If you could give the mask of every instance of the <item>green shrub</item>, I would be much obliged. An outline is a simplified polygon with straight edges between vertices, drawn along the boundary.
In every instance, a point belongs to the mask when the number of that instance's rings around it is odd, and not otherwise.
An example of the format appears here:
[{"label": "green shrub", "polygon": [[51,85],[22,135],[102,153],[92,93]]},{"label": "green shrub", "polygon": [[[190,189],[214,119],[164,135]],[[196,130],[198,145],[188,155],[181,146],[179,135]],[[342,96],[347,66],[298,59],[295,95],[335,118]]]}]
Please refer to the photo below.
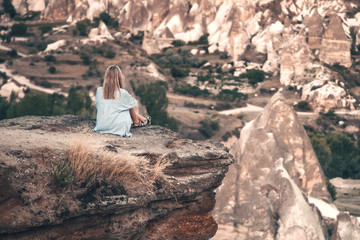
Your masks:
[{"label": "green shrub", "polygon": [[175,93],[179,93],[187,95],[196,96],[194,97],[203,96],[205,97],[210,95],[209,91],[206,89],[202,90],[198,87],[196,86],[192,86],[189,84],[185,85],[175,85],[174,87],[174,91]]},{"label": "green shrub", "polygon": [[301,111],[310,111],[312,110],[309,103],[306,101],[299,101],[301,102],[297,102],[299,103],[295,105],[295,109]]},{"label": "green shrub", "polygon": [[229,132],[226,132],[222,137],[223,141],[225,141],[225,142],[233,135]]},{"label": "green shrub", "polygon": [[354,73],[353,74],[350,70],[343,66],[338,63],[336,63],[331,66],[329,65],[326,66],[328,67],[332,70],[336,72],[343,78],[345,82],[349,87],[353,87],[360,86],[360,77],[358,72]]},{"label": "green shrub", "polygon": [[168,57],[168,61],[169,61],[172,66],[173,64],[172,68],[174,67],[181,66],[183,64],[183,60],[181,56],[180,55],[175,53],[176,54],[169,55]]},{"label": "green shrub", "polygon": [[4,12],[9,14],[12,19],[16,14],[16,11],[12,3],[12,0],[3,0],[2,2],[2,6],[4,10]]},{"label": "green shrub", "polygon": [[251,70],[246,70],[246,73],[240,75],[240,77],[247,78],[249,80],[249,84],[253,85],[254,87],[257,83],[262,82],[263,82],[265,78],[265,74],[262,70],[254,69],[249,69]]},{"label": "green shrub", "polygon": [[228,53],[226,50],[224,53],[223,51],[220,55],[220,59],[228,59],[229,57]]},{"label": "green shrub", "polygon": [[55,67],[53,66],[52,66],[48,68],[48,72],[52,74],[55,74],[57,71]]},{"label": "green shrub", "polygon": [[84,19],[86,20],[78,21],[76,24],[76,28],[79,33],[80,36],[87,36],[88,34],[88,26],[90,25],[90,21],[88,19]]},{"label": "green shrub", "polygon": [[[55,93],[51,95],[41,94],[36,94],[30,91],[26,91],[25,97],[18,103],[14,100],[17,98],[15,94],[12,94],[9,103],[6,107],[6,113],[4,112],[5,107],[1,107],[2,105],[0,100],[0,114],[3,119],[7,118],[11,118],[24,116],[28,115],[45,116],[50,116],[68,114],[93,116],[94,109],[91,104],[91,100],[88,94],[82,93],[73,87],[72,87],[69,92],[67,99],[63,96]],[[67,105],[65,105],[65,100],[67,101]],[[47,84],[45,80],[45,85]]]},{"label": "green shrub", "polygon": [[143,31],[139,31],[138,34],[134,35],[135,34],[131,34],[131,37],[129,39],[130,41],[140,45],[142,45],[142,42],[144,37],[144,33]]},{"label": "green shrub", "polygon": [[181,40],[174,40],[174,42],[173,40],[171,44],[175,47],[184,46],[185,44],[185,42]]},{"label": "green shrub", "polygon": [[0,120],[8,118],[7,117],[7,112],[10,105],[6,100],[5,98],[1,97],[0,98]]},{"label": "green shrub", "polygon": [[49,82],[45,80],[45,81],[40,82],[40,86],[42,86],[46,88],[52,88],[52,83]]},{"label": "green shrub", "polygon": [[171,71],[171,75],[176,78],[181,78],[186,77],[188,76],[190,71],[188,69],[180,68],[182,67],[172,66],[170,70]]},{"label": "green shrub", "polygon": [[12,49],[6,53],[11,57],[17,57],[18,55],[17,51],[15,49]]},{"label": "green shrub", "polygon": [[86,52],[81,52],[80,57],[81,58],[84,65],[90,65],[91,63],[91,56]]},{"label": "green shrub", "polygon": [[48,32],[52,31],[53,27],[52,29],[52,26],[48,25],[42,25],[44,26],[40,26],[39,29],[40,30],[42,34],[48,33]]},{"label": "green shrub", "polygon": [[200,104],[196,104],[192,102],[185,101],[184,104],[185,107],[196,108],[206,108],[211,109],[211,106],[210,105]]},{"label": "green shrub", "polygon": [[327,135],[321,134],[309,134],[309,136],[315,152],[326,176],[331,179],[336,177],[347,178],[353,178],[355,179],[360,178],[360,158],[359,154],[360,150],[357,146],[354,140],[342,133],[335,134],[331,134]]},{"label": "green shrub", "polygon": [[240,138],[240,133],[241,133],[239,129],[240,128],[236,128],[232,131],[232,135],[237,136],[235,137]]},{"label": "green shrub", "polygon": [[51,169],[51,175],[54,182],[56,186],[63,188],[67,187],[71,185],[75,182],[75,177],[74,177],[72,168],[70,167],[68,163],[59,163]]},{"label": "green shrub", "polygon": [[212,81],[213,79],[212,75],[210,74],[206,74],[208,75],[198,75],[197,77],[197,81],[202,82],[208,81]]},{"label": "green shrub", "polygon": [[205,138],[209,138],[215,135],[215,131],[219,130],[219,120],[216,120],[206,119],[200,122],[199,122],[201,126],[198,130]]},{"label": "green shrub", "polygon": [[192,41],[188,42],[188,45],[208,45],[208,38],[209,34],[205,34],[203,35],[199,38],[200,39],[196,41]]},{"label": "green shrub", "polygon": [[217,103],[214,107],[215,110],[220,111],[230,109],[232,108],[232,105],[228,103]]},{"label": "green shrub", "polygon": [[159,81],[146,84],[142,84],[137,87],[132,83],[135,92],[140,98],[142,104],[146,107],[147,111],[152,118],[152,123],[167,127],[174,131],[178,131],[178,126],[177,121],[173,118],[169,117],[167,112],[168,100],[166,93],[166,85],[162,81]]},{"label": "green shrub", "polygon": [[44,61],[49,62],[54,62],[54,64],[57,60],[55,56],[51,55],[47,55],[44,57]]},{"label": "green shrub", "polygon": [[106,50],[104,57],[106,58],[110,58],[111,59],[115,57],[116,55],[116,53],[110,50],[108,50],[107,52]]},{"label": "green shrub", "polygon": [[101,12],[103,13],[100,13],[99,17],[94,18],[94,21],[97,27],[98,25],[101,19],[101,21],[102,21],[109,27],[117,28],[119,25],[119,23],[106,12]]},{"label": "green shrub", "polygon": [[14,36],[22,36],[26,35],[27,31],[27,25],[24,23],[16,23],[12,25],[11,30],[11,34]]},{"label": "green shrub", "polygon": [[215,97],[220,100],[232,102],[236,101],[238,102],[241,100],[246,100],[248,96],[247,95],[240,92],[238,92],[238,88],[235,88],[231,90],[227,89],[222,89],[218,95]]},{"label": "green shrub", "polygon": [[337,194],[335,186],[331,184],[331,183],[327,177],[326,180],[327,189],[330,194],[333,201],[337,200],[336,199],[336,194]]}]

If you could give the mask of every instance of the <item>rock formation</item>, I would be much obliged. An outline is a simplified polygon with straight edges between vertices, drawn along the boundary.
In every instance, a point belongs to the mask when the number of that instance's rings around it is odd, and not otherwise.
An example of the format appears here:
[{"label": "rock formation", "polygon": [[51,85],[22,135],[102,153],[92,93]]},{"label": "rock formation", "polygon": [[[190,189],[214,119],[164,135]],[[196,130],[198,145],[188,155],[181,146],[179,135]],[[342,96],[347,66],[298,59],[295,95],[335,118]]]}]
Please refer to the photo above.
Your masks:
[{"label": "rock formation", "polygon": [[337,217],[337,222],[334,231],[332,240],[351,240],[360,239],[360,224],[357,218],[349,215],[345,213],[340,213]]},{"label": "rock formation", "polygon": [[[258,0],[254,1],[244,0],[163,0],[140,1],[136,0],[86,0],[82,1],[74,0],[51,0],[47,1],[23,0],[15,0],[14,5],[18,12],[24,13],[23,6],[28,5],[30,10],[41,11],[44,19],[62,21],[66,20],[71,22],[87,18],[91,20],[105,11],[118,20],[120,28],[128,30],[135,35],[140,31],[145,32],[144,49],[150,53],[159,52],[162,48],[167,46],[175,39],[180,39],[186,42],[198,40],[203,34],[209,34],[209,50],[212,54],[215,50],[226,51],[236,60],[244,54],[247,48],[253,45],[258,49],[263,49],[262,53],[269,53],[269,59],[264,66],[266,71],[277,72],[280,55],[278,45],[283,41],[277,37],[273,37],[273,33],[268,34],[269,27],[278,21],[283,22],[286,17],[290,17],[291,24],[304,31],[308,27],[308,45],[312,50],[321,49],[320,59],[325,63],[332,64],[336,61],[345,66],[351,65],[350,50],[341,25],[342,21],[338,18],[332,19],[323,37],[324,16],[331,11],[344,18],[348,5],[341,0],[335,1],[319,0],[292,1]],[[281,79],[285,79],[288,75],[285,71],[281,71],[284,75]],[[303,58],[308,59],[306,51]],[[262,44],[257,40],[266,40]],[[267,47],[257,47],[263,44]],[[341,53],[335,53],[340,49]]]},{"label": "rock formation", "polygon": [[318,12],[316,8],[314,12],[312,15],[306,23],[306,24],[308,28],[308,44],[310,49],[317,49],[320,47],[323,33],[324,33],[323,20],[319,13]]},{"label": "rock formation", "polygon": [[[164,128],[155,126],[134,130],[132,139],[108,134],[100,134],[92,132],[93,120],[83,117],[62,116],[58,117],[26,117],[0,121],[0,190],[0,239],[178,239],[208,239],[216,233],[217,225],[212,216],[211,211],[215,203],[214,189],[220,185],[229,164],[234,161],[221,145],[210,142],[198,142],[182,139],[176,134]],[[130,166],[135,165],[135,161],[140,160],[141,171],[145,174],[149,166],[155,175],[148,181],[135,181],[131,177],[115,184],[101,179],[88,186],[78,178],[71,188],[62,188],[54,184],[54,165],[67,162],[71,155],[66,149],[75,146],[85,146],[86,151],[76,151],[72,153],[84,157],[88,156],[86,163],[94,161],[99,153],[120,158],[131,159]],[[99,172],[100,162],[90,172]],[[75,145],[71,139],[78,141],[81,145]],[[163,169],[162,173],[154,169]]]},{"label": "rock formation", "polygon": [[42,0],[12,0],[12,3],[17,12],[18,13],[22,15],[29,13],[31,11],[35,12],[42,11],[44,10],[46,5],[46,1]]},{"label": "rock formation", "polygon": [[296,33],[291,29],[291,25],[288,18],[285,21],[283,33],[283,43],[281,57],[280,78],[280,82],[285,85],[295,84],[299,85],[304,82],[304,77],[303,77],[305,70],[311,67],[311,60],[310,55],[311,53],[308,45],[306,42],[306,38],[304,30],[300,30],[300,32]]},{"label": "rock formation", "polygon": [[347,38],[343,28],[341,19],[336,15],[332,15],[330,18],[330,22],[322,38],[320,50],[320,60],[326,63],[331,65],[337,63],[346,67],[350,67],[352,65],[351,58],[350,50],[351,46],[351,42]]},{"label": "rock formation", "polygon": [[243,128],[240,139],[229,149],[237,161],[232,165],[216,195],[216,206],[213,212],[215,218],[219,225],[219,229],[214,239],[235,239],[327,239],[327,234],[322,223],[322,219],[315,206],[309,203],[309,198],[317,200],[323,204],[328,205],[331,200],[326,188],[325,177],[304,129],[293,109],[287,104],[280,93],[276,93],[260,115]]},{"label": "rock formation", "polygon": [[109,31],[106,25],[103,21],[100,21],[98,27],[96,28],[91,29],[91,30],[88,36],[90,38],[88,39],[83,40],[83,43],[86,43],[90,41],[97,43],[101,43],[106,41],[109,40],[114,40],[114,38]]},{"label": "rock formation", "polygon": [[310,102],[314,110],[319,112],[320,111],[326,112],[331,109],[336,108],[341,108],[354,110],[354,103],[357,101],[351,96],[346,94],[346,92],[343,88],[339,86],[334,82],[328,81],[315,80],[307,84],[303,85],[302,94],[301,99]]}]

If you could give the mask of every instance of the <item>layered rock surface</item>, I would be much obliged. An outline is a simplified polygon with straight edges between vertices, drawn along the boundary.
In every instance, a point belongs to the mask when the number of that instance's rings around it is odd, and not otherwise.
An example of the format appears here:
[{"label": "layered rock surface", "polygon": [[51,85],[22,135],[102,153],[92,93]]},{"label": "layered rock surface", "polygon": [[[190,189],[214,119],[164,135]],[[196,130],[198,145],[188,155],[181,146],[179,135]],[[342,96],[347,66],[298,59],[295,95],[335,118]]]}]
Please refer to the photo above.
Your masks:
[{"label": "layered rock surface", "polygon": [[219,229],[214,239],[328,239],[327,232],[323,225],[322,219],[326,214],[321,217],[316,207],[308,202],[310,198],[315,205],[319,203],[332,209],[337,209],[332,206],[329,194],[326,188],[326,184],[324,175],[304,129],[293,109],[287,104],[281,94],[277,93],[272,98],[261,114],[255,119],[246,125],[242,131],[240,139],[229,149],[237,161],[232,165],[216,195],[216,206],[213,212],[219,225]]},{"label": "layered rock surface", "polygon": [[[220,185],[228,166],[234,161],[223,147],[213,142],[198,142],[182,139],[176,134],[164,128],[155,126],[133,130],[133,138],[124,138],[114,135],[93,133],[91,129],[94,123],[91,119],[71,116],[62,116],[58,117],[26,117],[0,121],[0,192],[0,239],[7,239],[176,239],[207,239],[216,233],[217,225],[212,216],[211,211],[215,203],[214,189]],[[102,150],[110,151],[114,154],[142,157],[152,165],[160,159],[166,164],[160,179],[152,184],[148,182],[140,184],[119,183],[120,187],[115,188],[100,182],[91,186],[76,183],[70,188],[61,189],[52,183],[51,170],[56,164],[67,159],[66,149],[73,144],[73,140],[77,140],[95,151]]]}]

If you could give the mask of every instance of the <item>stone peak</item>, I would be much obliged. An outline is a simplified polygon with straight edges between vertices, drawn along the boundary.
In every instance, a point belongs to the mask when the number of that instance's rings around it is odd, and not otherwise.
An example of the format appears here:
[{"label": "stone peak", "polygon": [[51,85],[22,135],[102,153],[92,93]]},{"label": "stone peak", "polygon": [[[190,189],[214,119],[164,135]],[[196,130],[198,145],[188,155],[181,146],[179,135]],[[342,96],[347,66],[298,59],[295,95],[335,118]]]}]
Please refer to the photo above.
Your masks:
[{"label": "stone peak", "polygon": [[309,29],[309,36],[320,37],[322,36],[324,30],[323,23],[322,25],[323,20],[321,16],[318,12],[316,8],[313,13],[309,19],[308,18],[307,26]]},{"label": "stone peak", "polygon": [[291,23],[290,18],[287,16],[284,21],[284,28],[286,28],[290,27]]},{"label": "stone peak", "polygon": [[342,25],[342,21],[340,17],[334,14],[330,16],[330,22],[327,27],[327,28],[323,37],[329,39],[335,40],[339,40],[346,41],[346,36]]}]

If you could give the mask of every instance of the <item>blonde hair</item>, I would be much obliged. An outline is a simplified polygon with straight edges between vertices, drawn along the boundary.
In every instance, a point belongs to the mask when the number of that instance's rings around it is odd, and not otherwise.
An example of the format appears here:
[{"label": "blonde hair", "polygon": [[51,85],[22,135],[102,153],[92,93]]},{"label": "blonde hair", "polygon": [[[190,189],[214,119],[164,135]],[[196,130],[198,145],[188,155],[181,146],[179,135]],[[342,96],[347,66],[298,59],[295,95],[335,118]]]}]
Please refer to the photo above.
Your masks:
[{"label": "blonde hair", "polygon": [[118,66],[113,65],[108,67],[105,73],[103,85],[103,98],[106,99],[115,99],[116,97],[116,93],[118,90],[120,94],[120,89],[123,88],[123,84],[122,79],[123,81],[123,76],[121,70]]}]

